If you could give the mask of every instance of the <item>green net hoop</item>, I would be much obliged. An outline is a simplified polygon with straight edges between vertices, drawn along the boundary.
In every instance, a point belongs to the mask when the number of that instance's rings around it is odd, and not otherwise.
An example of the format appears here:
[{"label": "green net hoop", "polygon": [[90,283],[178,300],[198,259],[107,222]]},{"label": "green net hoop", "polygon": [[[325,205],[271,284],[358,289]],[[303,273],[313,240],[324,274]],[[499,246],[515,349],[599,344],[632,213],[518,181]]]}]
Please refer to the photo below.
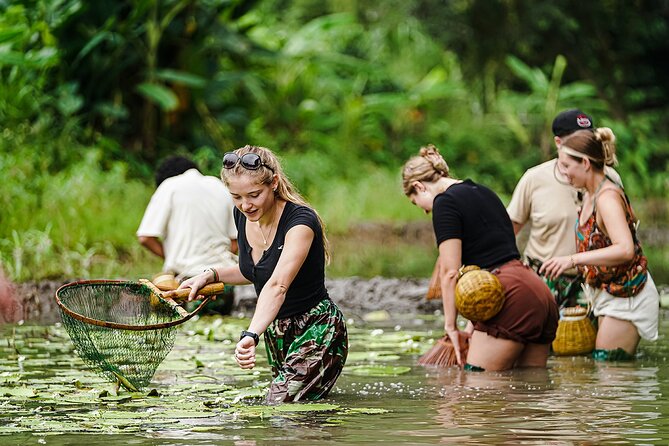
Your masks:
[{"label": "green net hoop", "polygon": [[143,284],[123,281],[82,281],[64,285],[57,290],[56,297],[64,325],[80,357],[100,375],[113,382],[119,381],[130,390],[140,389],[148,385],[157,368],[174,346],[176,326],[186,320],[175,308]]}]

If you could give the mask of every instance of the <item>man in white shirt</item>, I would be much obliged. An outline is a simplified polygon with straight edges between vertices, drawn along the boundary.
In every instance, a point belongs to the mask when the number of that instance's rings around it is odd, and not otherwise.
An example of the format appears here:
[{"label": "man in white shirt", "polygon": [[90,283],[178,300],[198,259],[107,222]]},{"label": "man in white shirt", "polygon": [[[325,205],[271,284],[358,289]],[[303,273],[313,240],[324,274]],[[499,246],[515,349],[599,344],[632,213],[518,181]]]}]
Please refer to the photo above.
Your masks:
[{"label": "man in white shirt", "polygon": [[[184,157],[174,156],[163,161],[156,172],[156,190],[151,198],[136,234],[140,243],[153,253],[164,259],[163,275],[173,274],[178,282],[202,272],[205,268],[230,266],[237,262],[237,232],[233,217],[233,202],[228,190],[220,179],[216,177],[203,175],[192,161]],[[232,289],[219,298],[219,303],[210,307],[223,308],[223,313],[228,313],[232,305]]]},{"label": "man in white shirt", "polygon": [[[557,157],[539,165],[528,169],[518,182],[507,210],[512,221],[516,234],[529,223],[529,237],[523,253],[525,262],[537,270],[544,260],[557,256],[567,256],[576,253],[575,232],[574,227],[580,205],[580,198],[577,192],[560,174],[557,167]],[[595,128],[592,118],[578,109],[569,109],[557,115],[552,124],[555,146],[559,147],[562,138],[578,130]],[[574,269],[568,271],[561,277],[555,280],[544,279],[555,295],[558,305],[563,306],[572,306],[576,304],[581,290],[578,272]],[[613,169],[607,168],[605,173],[621,185],[620,176]]]}]

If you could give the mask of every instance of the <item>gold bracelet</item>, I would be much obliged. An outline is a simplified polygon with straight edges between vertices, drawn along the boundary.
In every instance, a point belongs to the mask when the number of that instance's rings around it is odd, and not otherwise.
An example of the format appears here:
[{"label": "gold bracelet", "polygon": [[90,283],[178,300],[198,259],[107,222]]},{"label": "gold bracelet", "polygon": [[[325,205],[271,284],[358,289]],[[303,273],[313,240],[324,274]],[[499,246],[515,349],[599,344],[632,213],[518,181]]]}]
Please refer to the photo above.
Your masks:
[{"label": "gold bracelet", "polygon": [[576,266],[575,262],[573,258],[573,255],[570,256],[571,266],[572,268],[576,268]]}]

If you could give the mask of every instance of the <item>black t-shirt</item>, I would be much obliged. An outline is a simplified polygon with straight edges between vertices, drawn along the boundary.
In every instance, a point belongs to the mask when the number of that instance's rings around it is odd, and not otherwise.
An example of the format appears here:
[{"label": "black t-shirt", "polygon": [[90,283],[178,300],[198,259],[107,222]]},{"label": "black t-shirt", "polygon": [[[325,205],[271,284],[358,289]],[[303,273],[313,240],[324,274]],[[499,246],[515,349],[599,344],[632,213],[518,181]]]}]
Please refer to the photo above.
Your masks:
[{"label": "black t-shirt", "polygon": [[494,192],[486,187],[475,183],[469,179],[451,186],[444,192],[436,196],[433,203],[432,216],[437,246],[447,239],[460,239],[462,243],[462,265],[476,265],[484,269],[496,266],[510,260],[520,258],[513,229],[512,223],[502,202]]},{"label": "black t-shirt", "polygon": [[245,278],[252,282],[258,295],[271,276],[277,264],[283,248],[286,234],[293,226],[304,225],[310,228],[314,233],[314,238],[305,261],[287,291],[285,300],[276,317],[283,318],[306,312],[328,296],[325,286],[325,254],[322,239],[322,229],[315,213],[312,209],[287,201],[276,230],[276,234],[271,246],[264,252],[258,263],[254,265],[245,231],[246,227],[246,218],[238,209],[234,209],[235,221],[238,230],[239,262],[240,269]]}]

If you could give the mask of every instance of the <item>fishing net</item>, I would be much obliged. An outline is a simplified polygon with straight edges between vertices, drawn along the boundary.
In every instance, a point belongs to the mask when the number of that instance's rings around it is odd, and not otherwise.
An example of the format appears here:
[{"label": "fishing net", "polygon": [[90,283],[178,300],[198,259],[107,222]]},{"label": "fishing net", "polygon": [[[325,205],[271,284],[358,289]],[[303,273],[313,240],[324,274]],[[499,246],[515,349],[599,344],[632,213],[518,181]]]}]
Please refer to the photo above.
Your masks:
[{"label": "fishing net", "polygon": [[84,362],[110,381],[118,381],[130,390],[137,390],[149,384],[157,368],[174,346],[177,326],[198,311],[189,314],[170,299],[165,299],[144,284],[120,281],[83,281],[65,285],[57,290],[56,297],[64,325],[76,348],[77,352]]}]

